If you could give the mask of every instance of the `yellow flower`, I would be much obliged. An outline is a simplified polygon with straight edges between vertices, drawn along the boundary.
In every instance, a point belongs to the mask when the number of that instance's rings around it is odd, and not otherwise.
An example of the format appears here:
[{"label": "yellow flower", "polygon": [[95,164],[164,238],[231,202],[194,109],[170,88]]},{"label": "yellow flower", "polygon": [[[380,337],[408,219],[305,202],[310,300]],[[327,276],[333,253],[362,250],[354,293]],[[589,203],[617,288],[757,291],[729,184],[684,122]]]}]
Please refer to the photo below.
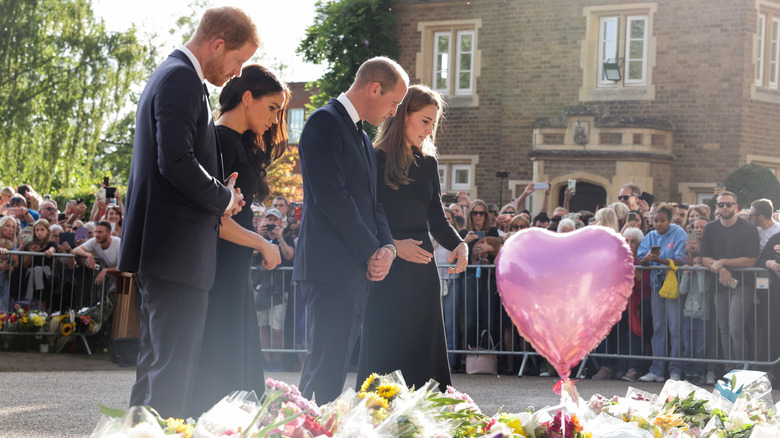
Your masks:
[{"label": "yellow flower", "polygon": [[66,323],[61,325],[61,335],[64,336],[68,336],[72,335],[73,331],[73,325],[69,323]]},{"label": "yellow flower", "polygon": [[378,376],[376,373],[372,373],[369,377],[368,376],[361,386],[361,392],[368,392],[368,390]]},{"label": "yellow flower", "polygon": [[381,385],[377,387],[376,393],[380,396],[388,400],[395,396],[400,390],[398,386],[393,384],[384,384],[386,385]]},{"label": "yellow flower", "polygon": [[374,393],[363,393],[365,397],[360,397],[365,400],[365,405],[370,409],[388,409],[388,401]]},{"label": "yellow flower", "polygon": [[518,418],[512,415],[504,413],[505,414],[501,414],[500,421],[505,424],[514,432],[512,433],[518,434],[523,437],[526,437],[526,435],[521,422]]},{"label": "yellow flower", "polygon": [[664,429],[670,429],[668,428],[679,427],[686,431],[687,427],[685,422],[680,414],[675,414],[667,413],[667,414],[655,416],[654,424]]},{"label": "yellow flower", "polygon": [[175,419],[171,417],[166,420],[166,428],[168,432],[184,433],[186,438],[191,437],[194,432],[192,425],[186,424],[183,419]]}]

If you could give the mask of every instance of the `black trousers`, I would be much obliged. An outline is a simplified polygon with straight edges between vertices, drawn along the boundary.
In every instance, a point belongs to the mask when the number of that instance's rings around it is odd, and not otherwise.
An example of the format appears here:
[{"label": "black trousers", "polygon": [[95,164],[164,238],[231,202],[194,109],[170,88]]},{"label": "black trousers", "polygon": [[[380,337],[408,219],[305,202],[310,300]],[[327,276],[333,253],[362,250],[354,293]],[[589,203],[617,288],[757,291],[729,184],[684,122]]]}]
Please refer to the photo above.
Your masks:
[{"label": "black trousers", "polygon": [[192,415],[195,419],[201,412],[195,413],[189,412],[188,401],[192,394],[200,356],[208,304],[208,291],[202,290],[180,283],[138,274],[138,283],[141,299],[139,355],[137,366],[137,377],[131,395],[130,406],[150,405],[163,417],[186,418]]},{"label": "black trousers", "polygon": [[315,395],[317,404],[321,405],[333,401],[342,393],[350,361],[350,356],[354,348],[365,314],[368,295],[368,284],[359,287],[304,281],[300,285],[307,306],[308,316],[307,320],[310,344],[305,358],[299,387],[303,396],[310,399]]}]

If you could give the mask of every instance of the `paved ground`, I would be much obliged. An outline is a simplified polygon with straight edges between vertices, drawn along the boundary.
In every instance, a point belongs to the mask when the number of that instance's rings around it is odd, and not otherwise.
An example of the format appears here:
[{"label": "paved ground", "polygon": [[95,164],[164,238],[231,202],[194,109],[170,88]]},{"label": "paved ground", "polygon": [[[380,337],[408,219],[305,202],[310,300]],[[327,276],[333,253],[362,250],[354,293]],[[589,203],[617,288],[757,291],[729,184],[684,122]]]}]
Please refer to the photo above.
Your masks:
[{"label": "paved ground", "polygon": [[[134,368],[121,368],[111,363],[105,355],[86,356],[80,355],[0,352],[0,438],[87,437],[100,419],[97,403],[110,407],[123,408],[127,406],[135,373]],[[454,387],[470,395],[486,414],[493,414],[500,409],[518,413],[530,406],[537,408],[556,404],[560,398],[552,392],[553,378],[497,376],[454,374],[453,379]],[[586,399],[595,393],[607,395],[624,395],[630,383],[619,381],[600,382],[582,379],[576,384],[581,396]],[[266,375],[282,381],[298,384],[300,373],[280,372]],[[655,393],[661,392],[662,383],[633,383],[635,387]],[[349,374],[346,386],[354,384],[355,374]],[[780,390],[772,392],[775,400],[780,400]]]}]

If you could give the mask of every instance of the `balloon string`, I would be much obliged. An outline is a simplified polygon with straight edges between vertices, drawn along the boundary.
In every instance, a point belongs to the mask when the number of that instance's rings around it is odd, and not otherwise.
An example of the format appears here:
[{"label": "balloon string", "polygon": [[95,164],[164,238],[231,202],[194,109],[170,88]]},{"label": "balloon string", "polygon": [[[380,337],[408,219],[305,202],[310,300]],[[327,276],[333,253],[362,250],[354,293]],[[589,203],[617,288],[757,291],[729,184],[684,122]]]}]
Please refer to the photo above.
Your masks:
[{"label": "balloon string", "polygon": [[568,394],[573,402],[577,403],[579,399],[578,393],[576,389],[575,384],[578,380],[572,380],[567,377],[559,380],[555,385],[553,389],[554,393],[562,396],[562,404],[564,396],[563,398],[564,393]]}]

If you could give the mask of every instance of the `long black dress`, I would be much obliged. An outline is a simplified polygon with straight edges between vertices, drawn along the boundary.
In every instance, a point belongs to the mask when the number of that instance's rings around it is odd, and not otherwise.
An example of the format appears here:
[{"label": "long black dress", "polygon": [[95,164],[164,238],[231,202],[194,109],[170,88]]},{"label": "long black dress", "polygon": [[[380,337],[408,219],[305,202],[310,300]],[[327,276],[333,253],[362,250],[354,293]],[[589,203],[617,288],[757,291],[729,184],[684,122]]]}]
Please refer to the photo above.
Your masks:
[{"label": "long black dress", "polygon": [[[440,292],[440,279],[435,260],[425,264],[410,263],[398,257],[394,261],[388,275],[382,282],[371,283],[365,321],[363,326],[357,388],[373,372],[383,374],[401,370],[407,385],[419,388],[430,379],[436,380],[442,389],[451,384]],[[433,254],[433,249],[427,229],[441,245],[453,251],[462,240],[445,217],[440,198],[441,189],[436,158],[415,154],[415,160],[408,173],[413,181],[394,190],[384,184],[384,175],[386,156],[380,149],[377,153],[378,200],[382,203],[394,240],[412,238],[423,242],[422,247]]]},{"label": "long black dress", "polygon": [[[235,390],[254,390],[259,398],[264,391],[263,359],[250,272],[253,249],[219,239],[215,282],[209,293],[208,310],[197,381],[191,403],[191,412],[203,413],[226,395]],[[236,187],[240,188],[246,202],[251,204],[254,194],[260,189],[256,172],[250,166],[250,162],[241,140],[242,134],[223,126],[216,126],[217,134],[222,151],[225,175],[238,172]],[[252,223],[253,213],[248,205],[232,218],[244,228],[255,231]]]}]

